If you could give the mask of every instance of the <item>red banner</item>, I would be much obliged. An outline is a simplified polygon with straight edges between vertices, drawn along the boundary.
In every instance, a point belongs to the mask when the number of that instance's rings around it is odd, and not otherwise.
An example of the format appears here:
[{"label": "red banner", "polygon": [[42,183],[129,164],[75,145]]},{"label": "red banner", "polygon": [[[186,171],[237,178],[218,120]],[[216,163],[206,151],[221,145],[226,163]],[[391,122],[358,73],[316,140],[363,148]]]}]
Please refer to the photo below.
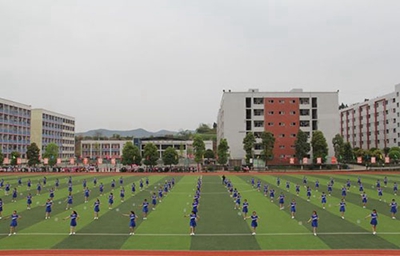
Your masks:
[{"label": "red banner", "polygon": [[83,160],[83,164],[87,165],[88,163],[88,158],[84,158]]},{"label": "red banner", "polygon": [[4,158],[3,160],[3,164],[10,164],[9,158]]},{"label": "red banner", "polygon": [[322,159],[323,158],[319,157],[317,159],[317,164],[321,164],[322,163]]},{"label": "red banner", "polygon": [[290,164],[294,164],[294,158],[290,158],[290,162],[289,160]]},{"label": "red banner", "polygon": [[389,157],[385,157],[385,163],[390,163],[390,158]]},{"label": "red banner", "polygon": [[50,160],[48,158],[44,158],[43,161],[44,164],[48,164],[48,160]]},{"label": "red banner", "polygon": [[371,163],[376,163],[376,158],[375,157],[371,157]]},{"label": "red banner", "polygon": [[333,164],[337,164],[337,158],[335,157],[331,157],[331,163]]},{"label": "red banner", "polygon": [[98,158],[97,160],[98,164],[102,164],[103,163],[103,159],[102,158]]},{"label": "red banner", "polygon": [[361,164],[362,162],[362,157],[357,157],[357,163]]},{"label": "red banner", "polygon": [[22,164],[22,159],[21,158],[17,158],[17,163],[18,165]]},{"label": "red banner", "polygon": [[303,164],[307,164],[308,162],[308,158],[304,157],[306,158],[303,158]]},{"label": "red banner", "polygon": [[114,158],[111,159],[111,164],[115,165],[116,163],[116,159]]},{"label": "red banner", "polygon": [[75,159],[74,158],[70,158],[70,164],[73,165],[74,165],[75,161]]},{"label": "red banner", "polygon": [[57,164],[61,164],[62,162],[61,158],[57,158]]}]

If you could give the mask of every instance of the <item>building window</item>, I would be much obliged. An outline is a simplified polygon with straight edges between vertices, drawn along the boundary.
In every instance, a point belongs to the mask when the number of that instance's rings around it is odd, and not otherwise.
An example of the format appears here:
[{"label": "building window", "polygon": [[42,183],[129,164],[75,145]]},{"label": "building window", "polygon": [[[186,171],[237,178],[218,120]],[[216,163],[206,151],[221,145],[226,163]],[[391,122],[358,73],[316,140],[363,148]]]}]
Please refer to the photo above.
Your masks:
[{"label": "building window", "polygon": [[290,126],[291,125],[292,126],[296,126],[296,122],[291,122]]},{"label": "building window", "polygon": [[310,102],[309,98],[300,98],[299,101],[300,99],[300,104],[309,105],[310,103]]},{"label": "building window", "polygon": [[274,111],[268,111],[268,115],[273,115],[274,113]]},{"label": "building window", "polygon": [[281,122],[280,121],[279,126],[285,126],[285,123]]},{"label": "building window", "polygon": [[284,138],[285,136],[285,134],[279,134],[280,139],[281,138]]},{"label": "building window", "polygon": [[310,114],[310,110],[308,109],[300,109],[300,115],[303,116],[309,116]]},{"label": "building window", "polygon": [[281,104],[284,104],[286,102],[283,100],[279,100],[280,105]]},{"label": "building window", "polygon": [[297,102],[294,100],[290,100],[291,105],[292,104],[295,104]]},{"label": "building window", "polygon": [[285,146],[284,145],[280,145],[279,148],[281,149],[285,149]]},{"label": "building window", "polygon": [[263,116],[264,114],[264,109],[254,109],[254,116]]},{"label": "building window", "polygon": [[304,120],[306,121],[300,121],[300,127],[310,127],[310,121]]},{"label": "building window", "polygon": [[290,111],[290,115],[295,115],[296,113],[296,111]]},{"label": "building window", "polygon": [[296,137],[296,134],[291,134],[291,137],[294,138]]},{"label": "building window", "polygon": [[254,104],[261,105],[259,104],[263,104],[264,100],[263,98],[254,98],[253,100]]},{"label": "building window", "polygon": [[279,115],[284,115],[286,113],[283,111],[279,111]]},{"label": "building window", "polygon": [[267,101],[269,104],[273,104],[274,102],[274,100],[270,99]]}]

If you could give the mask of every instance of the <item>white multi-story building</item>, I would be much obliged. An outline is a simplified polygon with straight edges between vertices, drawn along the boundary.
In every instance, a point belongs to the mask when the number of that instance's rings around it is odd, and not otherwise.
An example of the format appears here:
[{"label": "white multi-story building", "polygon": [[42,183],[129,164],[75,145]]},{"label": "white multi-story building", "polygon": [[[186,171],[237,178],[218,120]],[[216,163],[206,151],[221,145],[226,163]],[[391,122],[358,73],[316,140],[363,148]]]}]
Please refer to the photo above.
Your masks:
[{"label": "white multi-story building", "polygon": [[355,104],[340,110],[340,124],[341,134],[344,138],[345,141],[350,142],[353,148],[358,147],[364,149],[377,148],[382,149],[386,147],[400,146],[400,109],[399,105],[400,99],[400,84],[395,86],[395,91],[379,97],[371,99],[367,99],[363,102]]},{"label": "white multi-story building", "polygon": [[26,158],[27,147],[30,143],[30,136],[31,114],[31,106],[0,98],[0,144],[1,150],[5,158],[11,159],[11,152],[19,152],[22,159]]},{"label": "white multi-story building", "polygon": [[63,159],[67,159],[71,158],[75,156],[75,119],[72,117],[47,110],[43,109],[32,109],[31,114],[31,141],[36,143],[41,151],[41,153],[45,152],[45,149],[48,144],[53,143],[57,144],[59,148],[59,158]]},{"label": "white multi-story building", "polygon": [[301,89],[294,89],[288,92],[262,92],[257,89],[251,89],[246,92],[240,92],[224,91],[222,97],[220,108],[218,114],[217,133],[218,143],[223,138],[227,139],[230,149],[230,159],[241,160],[245,159],[245,152],[243,148],[243,140],[247,132],[253,132],[256,138],[256,142],[254,150],[254,159],[258,158],[261,153],[261,141],[260,136],[262,132],[268,131],[274,134],[275,139],[274,158],[270,163],[277,164],[282,164],[289,163],[289,159],[295,156],[294,144],[299,128],[311,137],[313,131],[317,130],[322,131],[327,141],[329,149],[329,156],[334,156],[334,151],[331,142],[333,137],[340,132],[339,126],[338,95],[338,91],[332,92],[305,92]]},{"label": "white multi-story building", "polygon": [[81,157],[83,158],[96,159],[94,158],[110,159],[114,158],[119,160],[122,156],[122,152],[124,145],[128,142],[133,142],[128,140],[81,140]]}]

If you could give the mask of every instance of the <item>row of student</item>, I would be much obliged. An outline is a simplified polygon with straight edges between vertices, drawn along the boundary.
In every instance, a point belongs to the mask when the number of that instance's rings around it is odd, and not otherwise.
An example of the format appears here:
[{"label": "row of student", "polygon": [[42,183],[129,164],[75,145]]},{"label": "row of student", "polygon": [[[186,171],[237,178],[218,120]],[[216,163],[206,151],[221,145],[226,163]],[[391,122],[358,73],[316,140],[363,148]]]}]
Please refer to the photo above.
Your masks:
[{"label": "row of student", "polygon": [[[190,214],[183,216],[189,218],[189,232],[190,236],[194,236],[197,224],[197,222],[200,217],[198,214],[199,208],[199,202],[201,195],[202,179],[201,175],[197,180],[197,182],[194,196],[193,197],[192,209]],[[184,209],[184,212],[186,212],[186,209]]]}]

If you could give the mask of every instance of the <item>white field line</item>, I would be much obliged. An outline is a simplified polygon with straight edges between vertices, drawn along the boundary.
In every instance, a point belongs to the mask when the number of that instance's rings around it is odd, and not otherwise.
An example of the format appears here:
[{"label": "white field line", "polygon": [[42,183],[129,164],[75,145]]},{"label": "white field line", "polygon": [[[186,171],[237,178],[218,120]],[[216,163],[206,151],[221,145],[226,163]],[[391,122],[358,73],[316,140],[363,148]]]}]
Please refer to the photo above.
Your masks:
[{"label": "white field line", "polygon": [[[256,236],[310,236],[314,234],[310,232],[306,232],[304,233],[257,233]],[[316,234],[319,236],[330,235],[372,235],[372,232],[321,232]],[[79,233],[79,232],[74,235],[79,236],[129,236],[129,233]],[[15,235],[22,236],[69,236],[69,233],[26,233],[22,232]],[[196,234],[195,236],[215,237],[220,236],[224,237],[225,236],[252,236],[252,233],[235,233],[233,234]],[[179,236],[189,236],[189,234],[150,234],[152,233],[145,234],[137,233],[132,236],[141,236],[158,237]],[[400,232],[377,232],[378,235],[400,235]],[[8,233],[0,233],[0,236],[8,236]]]}]

